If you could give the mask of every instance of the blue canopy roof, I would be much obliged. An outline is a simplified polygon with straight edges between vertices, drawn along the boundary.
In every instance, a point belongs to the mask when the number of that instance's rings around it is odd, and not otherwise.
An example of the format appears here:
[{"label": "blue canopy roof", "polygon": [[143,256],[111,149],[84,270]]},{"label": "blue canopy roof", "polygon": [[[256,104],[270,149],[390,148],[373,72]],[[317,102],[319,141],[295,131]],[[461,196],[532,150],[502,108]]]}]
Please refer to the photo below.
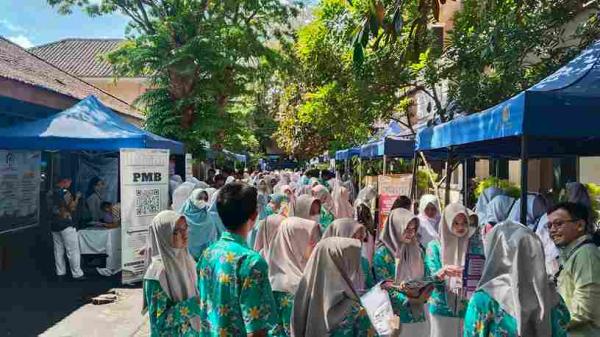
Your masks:
[{"label": "blue canopy roof", "polygon": [[528,157],[552,157],[570,155],[600,155],[600,88],[600,41],[597,41],[573,60],[553,74],[532,87],[499,104],[480,113],[458,118],[449,122],[422,130],[417,136],[416,149],[434,154],[447,151],[450,147],[455,155],[466,157],[496,157],[517,158],[521,155],[520,138],[525,135],[528,140]]},{"label": "blue canopy roof", "polygon": [[173,153],[184,154],[184,147],[182,143],[158,136],[127,122],[103,104],[95,96],[89,96],[70,108],[45,118],[0,129],[0,149],[58,150],[117,151],[122,148],[151,148],[168,149]]},{"label": "blue canopy roof", "polygon": [[355,147],[347,149],[336,151],[336,155],[335,156],[337,161],[350,159],[352,157],[361,155],[360,154],[360,147]]},{"label": "blue canopy roof", "polygon": [[369,158],[385,156],[392,157],[413,158],[415,147],[415,140],[403,137],[388,136],[376,142],[368,143],[362,146],[360,150],[360,154],[361,158]]}]

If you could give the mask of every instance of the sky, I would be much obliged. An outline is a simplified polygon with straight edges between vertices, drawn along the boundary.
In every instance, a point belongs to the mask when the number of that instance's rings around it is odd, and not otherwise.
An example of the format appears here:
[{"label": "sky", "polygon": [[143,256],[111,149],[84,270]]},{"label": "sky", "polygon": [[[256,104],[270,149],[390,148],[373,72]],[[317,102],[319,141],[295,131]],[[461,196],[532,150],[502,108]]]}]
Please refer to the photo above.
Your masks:
[{"label": "sky", "polygon": [[67,38],[123,38],[128,19],[120,14],[92,18],[76,8],[71,15],[61,15],[44,0],[0,0],[0,35],[25,48],[39,45]]}]

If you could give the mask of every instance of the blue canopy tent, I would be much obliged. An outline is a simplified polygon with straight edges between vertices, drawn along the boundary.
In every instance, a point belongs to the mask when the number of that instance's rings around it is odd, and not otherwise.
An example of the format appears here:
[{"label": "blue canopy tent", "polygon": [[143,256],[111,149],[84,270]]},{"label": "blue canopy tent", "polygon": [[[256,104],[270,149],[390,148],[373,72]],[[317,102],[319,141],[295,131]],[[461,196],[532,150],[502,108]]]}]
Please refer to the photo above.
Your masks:
[{"label": "blue canopy tent", "polygon": [[[416,150],[431,153],[448,153],[455,158],[482,157],[513,158],[521,158],[522,200],[526,200],[527,186],[527,163],[529,158],[556,157],[571,155],[579,155],[583,156],[600,154],[600,114],[598,110],[600,103],[600,41],[597,41],[566,65],[553,74],[532,87],[503,102],[480,113],[456,119],[446,123],[422,130],[417,136]],[[522,216],[526,214],[524,202],[521,211]]]},{"label": "blue canopy tent", "polygon": [[359,156],[360,154],[360,147],[354,147],[348,149],[336,151],[336,160],[341,161],[347,160],[355,156]]},{"label": "blue canopy tent", "polygon": [[415,143],[414,139],[396,136],[386,136],[386,137],[378,141],[365,144],[360,149],[360,154],[361,158],[387,157],[410,158],[414,157]]},{"label": "blue canopy tent", "polygon": [[171,153],[184,154],[184,147],[182,143],[161,137],[138,127],[127,122],[93,96],[89,96],[70,108],[45,118],[0,129],[0,149],[44,150],[101,151],[118,151],[122,148],[148,148],[169,149]]}]

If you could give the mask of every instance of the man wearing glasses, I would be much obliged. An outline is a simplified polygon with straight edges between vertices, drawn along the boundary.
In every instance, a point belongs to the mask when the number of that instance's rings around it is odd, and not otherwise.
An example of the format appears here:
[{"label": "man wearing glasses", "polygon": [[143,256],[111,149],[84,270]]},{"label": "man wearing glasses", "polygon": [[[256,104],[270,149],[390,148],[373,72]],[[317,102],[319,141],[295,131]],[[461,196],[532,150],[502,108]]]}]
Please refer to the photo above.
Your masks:
[{"label": "man wearing glasses", "polygon": [[568,327],[569,336],[600,336],[600,250],[593,242],[591,236],[593,225],[588,219],[590,210],[585,206],[577,203],[565,202],[556,205],[548,210],[548,229],[552,239],[560,251],[560,257],[561,267],[558,273],[558,281],[559,291],[566,303],[571,315],[571,321]]}]

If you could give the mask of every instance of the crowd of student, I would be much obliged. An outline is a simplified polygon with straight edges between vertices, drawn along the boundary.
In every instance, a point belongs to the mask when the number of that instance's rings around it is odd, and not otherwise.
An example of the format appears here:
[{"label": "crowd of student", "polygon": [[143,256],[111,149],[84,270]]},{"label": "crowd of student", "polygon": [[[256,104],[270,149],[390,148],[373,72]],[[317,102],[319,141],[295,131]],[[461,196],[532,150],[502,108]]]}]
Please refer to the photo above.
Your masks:
[{"label": "crowd of student", "polygon": [[376,226],[371,210],[376,191],[368,186],[356,194],[352,182],[325,175],[319,178],[290,172],[277,174],[262,173],[229,178],[216,188],[197,182],[173,186],[173,210],[161,212],[152,222],[146,253],[147,269],[144,279],[144,310],[148,311],[153,336],[378,336],[371,316],[360,297],[375,286],[387,291],[394,315],[395,336],[469,337],[500,336],[600,336],[600,252],[591,236],[594,226],[590,198],[582,184],[567,185],[568,201],[551,205],[539,195],[528,197],[527,224],[520,224],[519,201],[506,196],[501,189],[489,189],[480,197],[474,212],[460,203],[451,203],[442,209],[437,198],[431,195],[422,196],[415,213],[411,198],[398,197],[385,223]]}]

